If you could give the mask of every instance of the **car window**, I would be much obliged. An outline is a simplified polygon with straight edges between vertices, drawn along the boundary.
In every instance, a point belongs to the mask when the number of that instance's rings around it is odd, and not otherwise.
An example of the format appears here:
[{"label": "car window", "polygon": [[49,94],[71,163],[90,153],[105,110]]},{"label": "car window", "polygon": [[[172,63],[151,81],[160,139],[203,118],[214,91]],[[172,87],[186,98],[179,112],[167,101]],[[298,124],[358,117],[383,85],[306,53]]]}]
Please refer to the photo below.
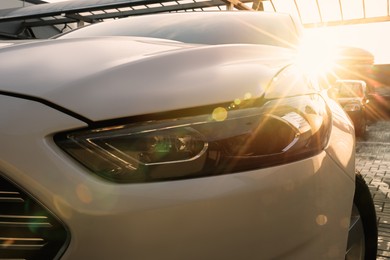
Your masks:
[{"label": "car window", "polygon": [[338,90],[338,96],[341,97],[363,97],[364,95],[362,87],[359,83],[341,83],[336,86]]}]

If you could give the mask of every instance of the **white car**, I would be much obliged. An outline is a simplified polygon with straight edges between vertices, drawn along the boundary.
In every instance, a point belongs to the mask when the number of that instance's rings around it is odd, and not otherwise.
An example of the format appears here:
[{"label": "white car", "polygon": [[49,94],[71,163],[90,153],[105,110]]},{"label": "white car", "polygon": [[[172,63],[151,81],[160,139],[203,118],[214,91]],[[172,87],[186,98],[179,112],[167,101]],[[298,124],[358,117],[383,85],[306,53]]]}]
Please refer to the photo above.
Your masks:
[{"label": "white car", "polygon": [[355,141],[352,123],[338,104],[326,96],[314,77],[310,77],[295,63],[296,49],[301,33],[300,25],[288,15],[238,11],[164,14],[133,17],[89,26],[52,39],[0,48],[0,144],[0,194],[0,258],[13,259],[187,259],[375,259],[377,242],[376,217],[370,193],[362,177],[355,173]]}]

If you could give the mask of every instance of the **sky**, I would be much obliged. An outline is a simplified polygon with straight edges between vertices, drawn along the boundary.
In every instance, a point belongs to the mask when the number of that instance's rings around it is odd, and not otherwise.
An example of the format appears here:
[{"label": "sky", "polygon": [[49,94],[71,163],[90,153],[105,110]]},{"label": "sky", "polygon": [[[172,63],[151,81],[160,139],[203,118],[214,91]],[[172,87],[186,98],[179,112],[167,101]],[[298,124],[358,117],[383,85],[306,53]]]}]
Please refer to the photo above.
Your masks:
[{"label": "sky", "polygon": [[[339,0],[295,0],[273,0],[272,5],[270,1],[264,1],[265,11],[273,11],[274,6],[278,12],[287,12],[298,17],[297,9],[295,3],[298,4],[303,23],[319,22],[322,17],[322,21],[332,21],[362,18],[364,15],[368,18],[389,16],[390,9],[388,0],[367,0],[363,1],[353,0],[341,0],[341,9]],[[375,63],[380,64],[390,64],[390,30],[390,22],[379,22],[374,23],[354,25],[332,26],[323,28],[307,29],[305,30],[308,37],[317,41],[321,44],[326,43],[332,45],[342,45],[362,48],[367,50],[373,54],[375,58]],[[59,2],[67,0],[45,0],[48,2]],[[316,5],[316,1],[320,4],[320,12]]]}]

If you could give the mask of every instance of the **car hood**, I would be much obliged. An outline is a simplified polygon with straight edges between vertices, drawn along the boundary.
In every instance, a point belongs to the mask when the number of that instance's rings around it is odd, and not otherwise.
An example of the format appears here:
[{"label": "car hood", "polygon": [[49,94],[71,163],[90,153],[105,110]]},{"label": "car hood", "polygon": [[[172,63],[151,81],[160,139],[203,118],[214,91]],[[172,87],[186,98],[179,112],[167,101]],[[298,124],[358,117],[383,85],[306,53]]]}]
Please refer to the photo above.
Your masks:
[{"label": "car hood", "polygon": [[22,44],[27,43],[36,42],[41,40],[31,39],[33,40],[1,40],[0,43],[0,48],[7,47],[14,45]]},{"label": "car hood", "polygon": [[98,38],[68,39],[55,39],[16,45],[0,48],[0,90],[3,94],[12,93],[38,98],[50,102],[94,121],[160,112],[206,105],[228,102],[250,96],[261,96],[276,73],[291,60],[292,53],[288,50],[277,47],[256,45],[227,45],[209,46],[191,45],[167,40],[144,38],[118,37],[102,37]]}]

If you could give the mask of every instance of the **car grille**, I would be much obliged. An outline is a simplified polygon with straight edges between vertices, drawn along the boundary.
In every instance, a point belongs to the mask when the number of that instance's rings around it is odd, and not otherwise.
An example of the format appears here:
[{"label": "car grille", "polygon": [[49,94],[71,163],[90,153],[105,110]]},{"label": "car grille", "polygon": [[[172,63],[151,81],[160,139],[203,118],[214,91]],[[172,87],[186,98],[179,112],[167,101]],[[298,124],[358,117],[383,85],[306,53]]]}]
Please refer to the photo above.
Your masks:
[{"label": "car grille", "polygon": [[9,260],[14,259],[24,259],[28,260],[35,259],[52,259],[59,258],[63,251],[69,239],[67,231],[63,224],[49,211],[21,189],[6,179],[0,176],[0,260],[5,259]]}]

